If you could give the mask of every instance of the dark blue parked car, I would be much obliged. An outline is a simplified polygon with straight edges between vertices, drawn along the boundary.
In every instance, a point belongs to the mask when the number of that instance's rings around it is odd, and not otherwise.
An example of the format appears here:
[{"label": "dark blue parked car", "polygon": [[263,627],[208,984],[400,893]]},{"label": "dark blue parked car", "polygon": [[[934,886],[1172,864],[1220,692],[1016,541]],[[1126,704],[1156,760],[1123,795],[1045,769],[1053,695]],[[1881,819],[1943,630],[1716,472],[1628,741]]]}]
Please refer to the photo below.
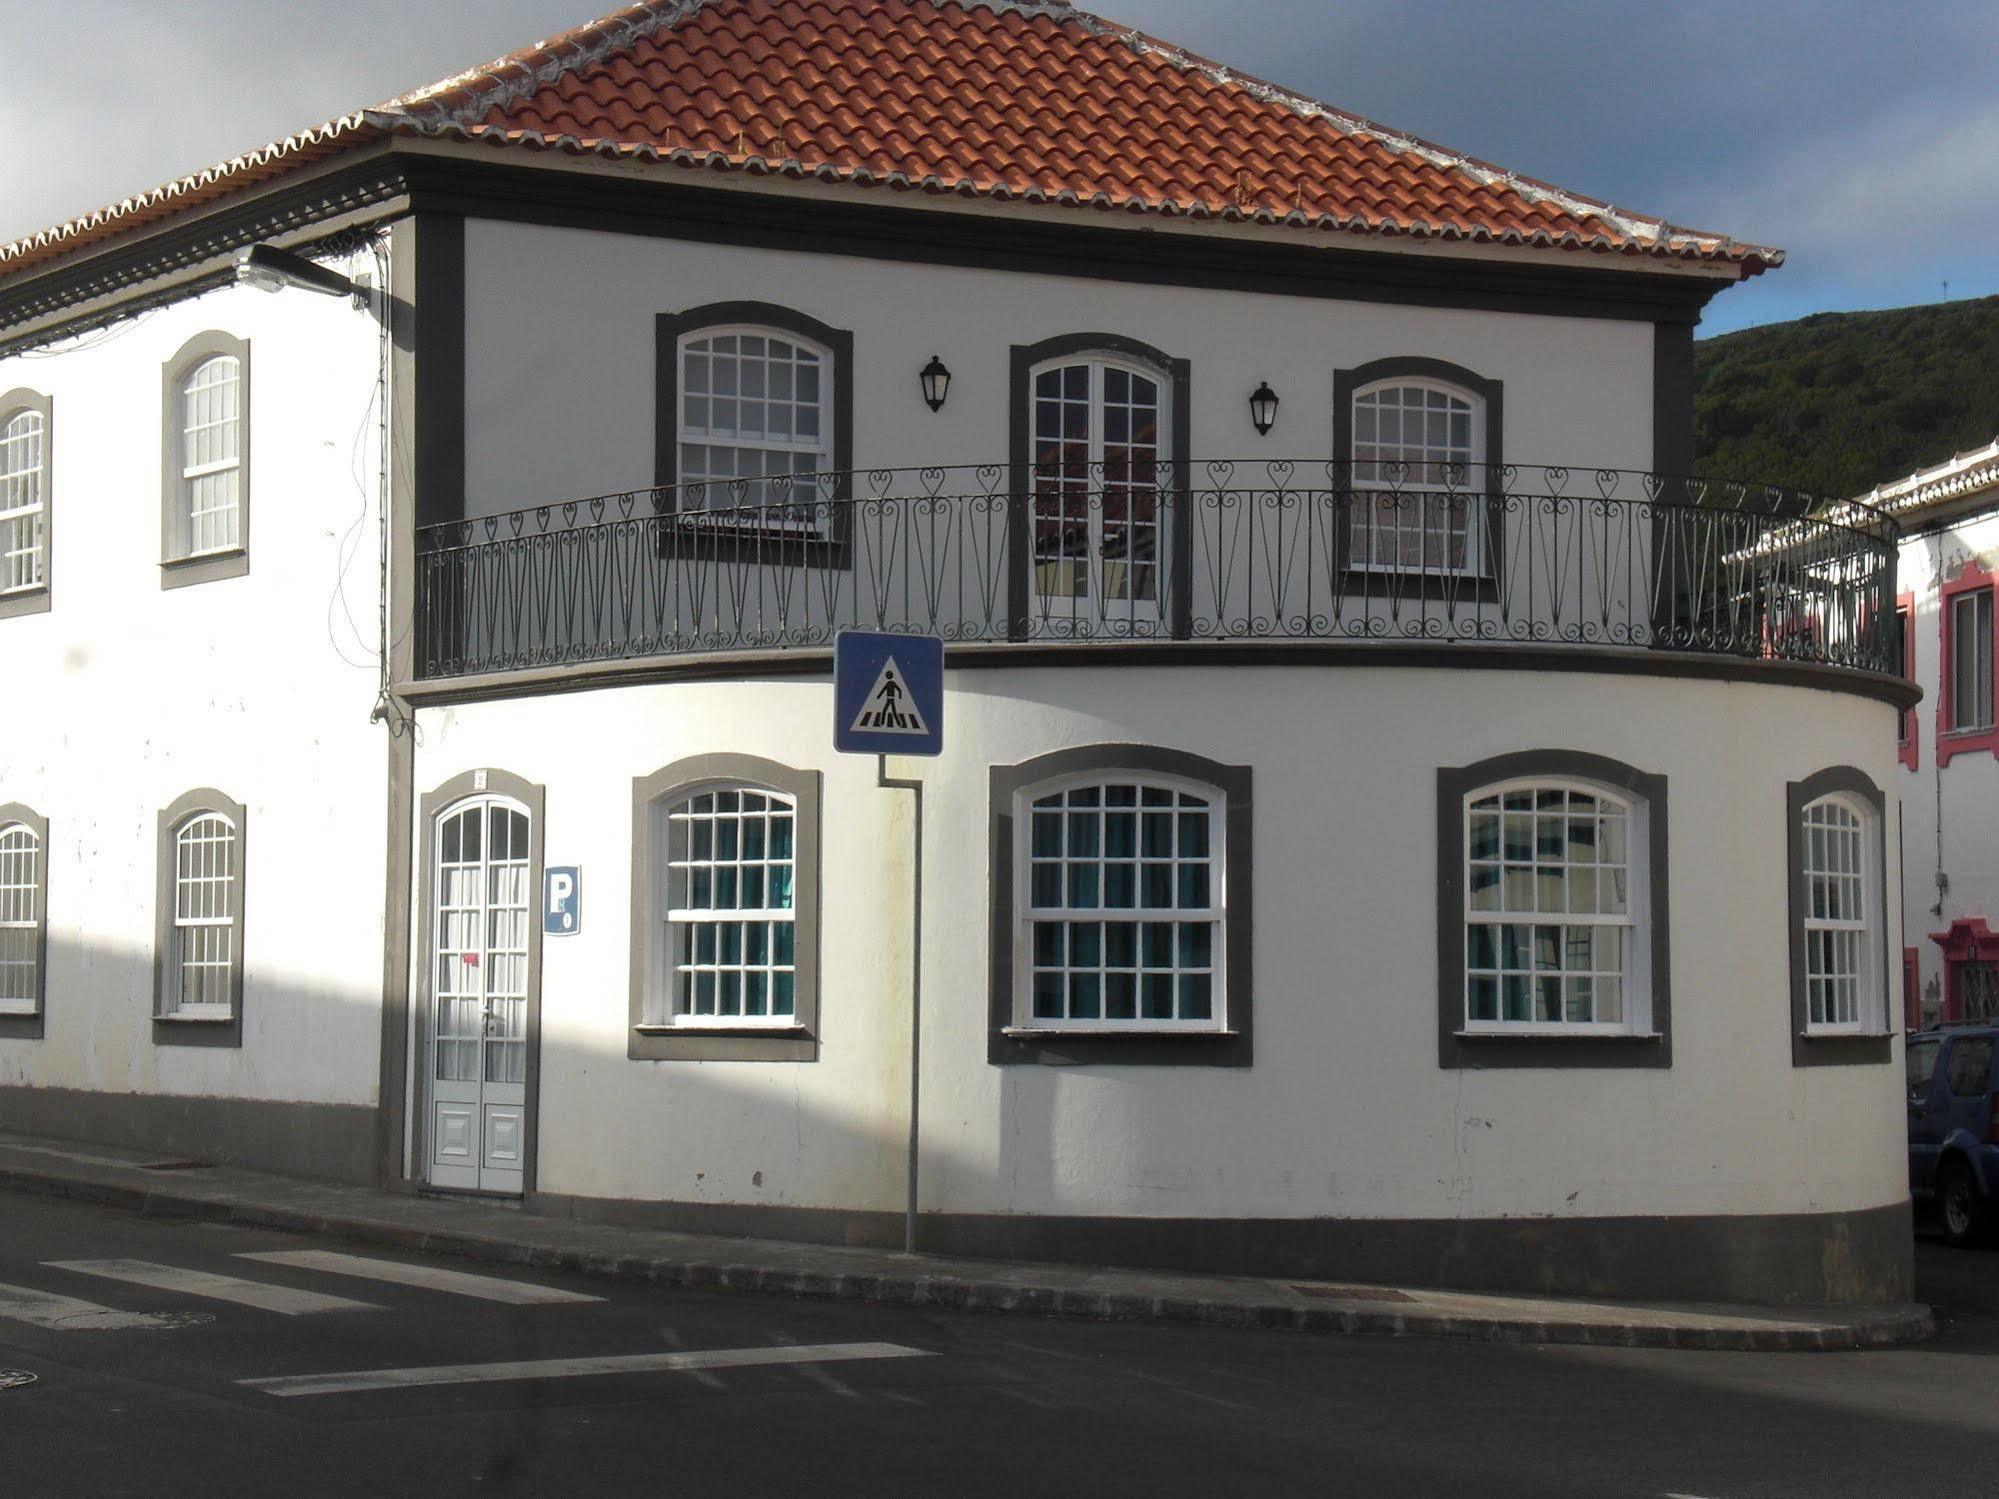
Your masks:
[{"label": "dark blue parked car", "polygon": [[1917,1200],[1934,1199],[1948,1243],[1966,1245],[1983,1239],[1999,1215],[1999,1087],[1995,1080],[1995,1059],[1999,1057],[1999,1023],[1955,1026],[1910,1036],[1907,1043],[1910,1190]]}]

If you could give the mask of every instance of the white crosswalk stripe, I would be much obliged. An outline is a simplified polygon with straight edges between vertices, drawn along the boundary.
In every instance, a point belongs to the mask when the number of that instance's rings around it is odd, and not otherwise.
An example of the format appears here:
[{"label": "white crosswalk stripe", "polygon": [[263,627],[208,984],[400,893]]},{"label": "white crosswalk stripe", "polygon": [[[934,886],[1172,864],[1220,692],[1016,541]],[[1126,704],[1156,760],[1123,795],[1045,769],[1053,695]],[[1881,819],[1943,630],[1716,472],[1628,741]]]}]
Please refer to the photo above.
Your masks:
[{"label": "white crosswalk stripe", "polygon": [[184,1325],[184,1319],[173,1315],[123,1311],[79,1299],[19,1286],[0,1284],[0,1319],[11,1320],[46,1329],[68,1331],[174,1327]]},{"label": "white crosswalk stripe", "polygon": [[49,1268],[80,1273],[247,1306],[284,1315],[305,1315],[330,1312],[377,1309],[373,1304],[333,1295],[241,1279],[234,1277],[133,1259],[104,1259],[43,1262]]},{"label": "white crosswalk stripe", "polygon": [[424,1265],[414,1265],[316,1249],[242,1253],[235,1257],[240,1259],[416,1287],[507,1304],[528,1305],[597,1302],[602,1298],[582,1293]]},{"label": "white crosswalk stripe", "polygon": [[935,1356],[927,1351],[884,1342],[687,1351],[478,1364],[431,1366],[247,1379],[236,1383],[281,1398],[435,1386],[650,1372],[687,1372],[711,1369]]}]

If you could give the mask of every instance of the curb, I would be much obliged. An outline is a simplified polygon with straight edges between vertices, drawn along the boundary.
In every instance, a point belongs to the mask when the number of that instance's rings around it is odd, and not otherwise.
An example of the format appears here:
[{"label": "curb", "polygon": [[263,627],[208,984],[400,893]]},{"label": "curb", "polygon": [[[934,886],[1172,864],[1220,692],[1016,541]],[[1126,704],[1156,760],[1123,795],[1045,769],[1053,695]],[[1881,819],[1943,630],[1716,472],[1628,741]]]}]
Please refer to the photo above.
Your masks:
[{"label": "curb", "polygon": [[691,1258],[663,1258],[521,1243],[476,1231],[424,1229],[363,1216],[331,1215],[239,1200],[52,1176],[0,1165],[0,1189],[127,1210],[150,1216],[191,1218],[452,1256],[474,1261],[638,1283],[958,1311],[1113,1321],[1136,1321],[1377,1337],[1429,1337],[1497,1343],[1754,1352],[1845,1351],[1901,1346],[1930,1339],[1937,1330],[1930,1308],[1914,1303],[1867,1320],[1773,1328],[1678,1326],[1609,1321],[1593,1323],[1288,1304],[1280,1301],[1220,1300],[1017,1284],[915,1270],[905,1275],[809,1271]]}]

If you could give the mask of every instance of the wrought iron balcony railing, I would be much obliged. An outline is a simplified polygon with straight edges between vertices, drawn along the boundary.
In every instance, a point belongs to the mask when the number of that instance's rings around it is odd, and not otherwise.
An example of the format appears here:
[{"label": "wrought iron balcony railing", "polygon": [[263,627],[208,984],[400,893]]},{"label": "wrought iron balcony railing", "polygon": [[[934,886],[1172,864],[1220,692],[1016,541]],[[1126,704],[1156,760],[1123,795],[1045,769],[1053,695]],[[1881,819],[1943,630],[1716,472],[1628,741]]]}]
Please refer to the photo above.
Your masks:
[{"label": "wrought iron balcony railing", "polygon": [[1896,523],[1876,510],[1771,488],[1615,470],[1374,466],[1273,461],[1011,469],[1005,466],[858,471],[641,490],[424,527],[418,535],[418,664],[429,678],[628,658],[824,646],[844,627],[935,633],[950,641],[1406,641],[1650,648],[1900,671],[1894,612]]}]

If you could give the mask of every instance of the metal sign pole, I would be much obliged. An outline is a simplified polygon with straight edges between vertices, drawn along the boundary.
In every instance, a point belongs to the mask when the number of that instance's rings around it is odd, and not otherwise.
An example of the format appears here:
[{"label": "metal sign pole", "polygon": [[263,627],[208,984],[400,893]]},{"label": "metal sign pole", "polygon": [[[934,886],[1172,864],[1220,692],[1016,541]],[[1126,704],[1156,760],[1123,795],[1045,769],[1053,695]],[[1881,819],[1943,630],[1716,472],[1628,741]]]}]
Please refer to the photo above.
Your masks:
[{"label": "metal sign pole", "polygon": [[922,970],[924,816],[923,812],[923,783],[916,779],[894,779],[887,777],[886,754],[877,755],[877,785],[883,789],[907,789],[913,794],[912,925],[910,993],[910,1080],[906,1166],[905,1252],[916,1252],[920,1149],[921,974]]}]

